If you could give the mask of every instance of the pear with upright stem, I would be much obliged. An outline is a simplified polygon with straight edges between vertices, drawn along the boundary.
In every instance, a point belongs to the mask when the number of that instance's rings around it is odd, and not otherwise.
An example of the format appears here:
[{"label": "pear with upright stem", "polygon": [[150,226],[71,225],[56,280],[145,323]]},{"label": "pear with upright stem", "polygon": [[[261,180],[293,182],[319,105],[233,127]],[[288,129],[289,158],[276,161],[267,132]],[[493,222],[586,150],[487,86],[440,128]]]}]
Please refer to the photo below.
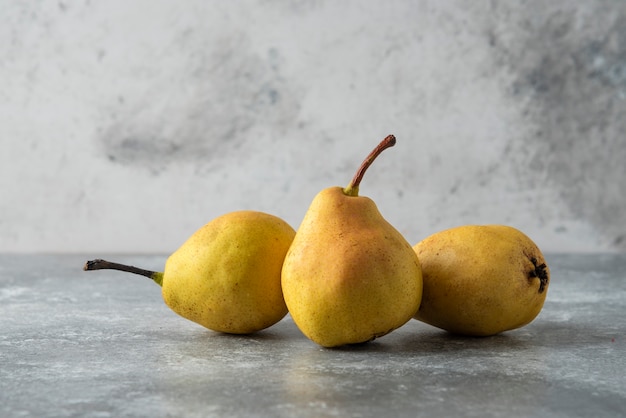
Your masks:
[{"label": "pear with upright stem", "polygon": [[396,138],[389,134],[365,159],[347,187],[330,187],[317,194],[305,215],[286,256],[282,270],[282,289],[291,316],[298,327],[308,338],[324,347],[332,347],[369,341],[381,337],[409,321],[417,311],[421,302],[422,282],[420,263],[413,249],[400,232],[384,219],[373,200],[359,195],[359,187],[365,173],[377,157],[386,149],[396,144]]}]

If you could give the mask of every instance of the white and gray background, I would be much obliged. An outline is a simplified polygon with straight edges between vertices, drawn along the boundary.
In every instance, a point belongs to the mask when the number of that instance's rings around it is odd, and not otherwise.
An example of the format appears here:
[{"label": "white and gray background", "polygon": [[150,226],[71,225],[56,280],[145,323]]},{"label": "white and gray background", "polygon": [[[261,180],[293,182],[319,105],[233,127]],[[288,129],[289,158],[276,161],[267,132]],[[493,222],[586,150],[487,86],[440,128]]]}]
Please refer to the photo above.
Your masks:
[{"label": "white and gray background", "polygon": [[467,223],[505,223],[523,230],[546,252],[626,251],[626,2],[619,0],[557,1],[330,1],[304,0],[286,1],[124,0],[92,1],[0,0],[0,252],[172,253],[198,227],[220,214],[244,208],[276,213],[297,228],[313,196],[324,187],[347,184],[362,159],[386,134],[395,133],[399,143],[381,156],[366,175],[360,193],[376,200],[383,215],[413,243],[439,230]]}]

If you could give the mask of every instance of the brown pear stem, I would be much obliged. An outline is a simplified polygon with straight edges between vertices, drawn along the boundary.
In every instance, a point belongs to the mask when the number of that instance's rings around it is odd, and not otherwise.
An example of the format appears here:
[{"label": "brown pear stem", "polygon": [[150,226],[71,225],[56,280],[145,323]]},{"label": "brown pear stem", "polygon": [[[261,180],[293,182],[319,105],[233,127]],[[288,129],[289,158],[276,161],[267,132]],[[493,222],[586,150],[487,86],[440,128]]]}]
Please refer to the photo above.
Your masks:
[{"label": "brown pear stem", "polygon": [[139,268],[134,266],[126,265],[114,262],[110,262],[102,259],[94,259],[86,262],[83,268],[84,271],[102,270],[105,269],[116,270],[131,273],[147,277],[151,279],[160,285],[162,285],[163,273]]},{"label": "brown pear stem", "polygon": [[365,173],[373,162],[384,150],[393,146],[396,144],[396,139],[394,135],[388,135],[374,148],[361,164],[355,175],[347,187],[342,191],[349,196],[358,196],[359,185]]}]

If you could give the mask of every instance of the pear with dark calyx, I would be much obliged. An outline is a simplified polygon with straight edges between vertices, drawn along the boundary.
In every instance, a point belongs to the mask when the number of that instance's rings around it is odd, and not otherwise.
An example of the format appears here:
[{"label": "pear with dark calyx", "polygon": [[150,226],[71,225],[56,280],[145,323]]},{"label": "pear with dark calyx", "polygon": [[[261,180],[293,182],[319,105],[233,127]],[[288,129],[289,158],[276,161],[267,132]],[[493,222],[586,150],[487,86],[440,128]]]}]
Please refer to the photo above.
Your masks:
[{"label": "pear with dark calyx", "polygon": [[174,312],[209,329],[223,333],[246,334],[264,329],[280,321],[288,312],[283,297],[280,279],[283,260],[295,234],[295,230],[283,220],[275,216],[255,211],[236,211],[216,218],[198,230],[175,252],[166,260],[164,272],[154,272],[103,260],[87,261],[84,270],[114,269],[147,276],[162,286],[162,295],[165,302]]},{"label": "pear with dark calyx", "polygon": [[395,136],[389,135],[367,157],[347,188],[333,187],[323,190],[315,197],[306,213],[286,256],[282,271],[282,285],[284,297],[294,322],[309,339],[324,347],[330,347],[367,342],[384,335],[408,322],[417,311],[421,300],[422,284],[420,264],[411,246],[400,233],[382,216],[373,200],[358,196],[359,185],[366,170],[383,150],[395,144]]},{"label": "pear with dark calyx", "polygon": [[526,235],[517,229],[506,225],[465,225],[438,232],[417,243],[414,248],[421,262],[423,275],[423,297],[416,319],[456,334],[471,336],[489,336],[521,327],[531,322],[541,311],[546,297],[550,280],[550,272],[543,255],[535,243]]}]

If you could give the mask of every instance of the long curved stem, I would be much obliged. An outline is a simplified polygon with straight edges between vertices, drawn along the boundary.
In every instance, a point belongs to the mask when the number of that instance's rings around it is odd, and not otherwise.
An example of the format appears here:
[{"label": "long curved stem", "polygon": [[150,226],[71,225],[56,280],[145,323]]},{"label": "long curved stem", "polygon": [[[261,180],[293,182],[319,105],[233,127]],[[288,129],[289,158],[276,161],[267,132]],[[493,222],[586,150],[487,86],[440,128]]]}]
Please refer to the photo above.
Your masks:
[{"label": "long curved stem", "polygon": [[351,196],[358,196],[359,186],[365,173],[373,162],[384,150],[393,146],[396,144],[396,139],[394,135],[388,135],[374,148],[361,164],[352,180],[347,187],[343,189],[344,194]]}]

